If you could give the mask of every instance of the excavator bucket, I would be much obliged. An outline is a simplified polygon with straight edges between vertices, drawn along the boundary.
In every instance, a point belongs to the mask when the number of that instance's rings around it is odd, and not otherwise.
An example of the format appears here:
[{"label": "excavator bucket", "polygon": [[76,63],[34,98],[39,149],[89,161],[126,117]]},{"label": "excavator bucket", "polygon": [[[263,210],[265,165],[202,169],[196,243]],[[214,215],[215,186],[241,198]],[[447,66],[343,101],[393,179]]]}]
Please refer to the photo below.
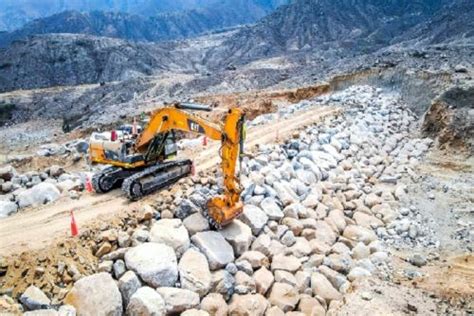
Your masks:
[{"label": "excavator bucket", "polygon": [[220,228],[230,223],[234,219],[240,215],[243,211],[243,203],[240,201],[231,206],[232,204],[228,202],[225,196],[217,196],[208,201],[207,206],[207,216],[210,223],[217,228]]}]

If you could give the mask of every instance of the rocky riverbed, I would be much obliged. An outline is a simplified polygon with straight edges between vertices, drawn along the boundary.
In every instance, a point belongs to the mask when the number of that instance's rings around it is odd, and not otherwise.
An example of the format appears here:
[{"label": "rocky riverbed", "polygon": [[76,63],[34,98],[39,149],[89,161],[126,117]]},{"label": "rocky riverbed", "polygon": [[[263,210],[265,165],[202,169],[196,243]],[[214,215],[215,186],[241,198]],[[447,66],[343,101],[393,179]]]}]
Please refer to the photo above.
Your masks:
[{"label": "rocky riverbed", "polygon": [[[396,93],[367,86],[356,86],[346,90],[311,100],[299,106],[337,105],[344,108],[343,114],[297,132],[285,143],[260,146],[245,158],[241,170],[242,195],[245,205],[243,214],[219,232],[211,228],[201,212],[208,198],[219,192],[220,174],[216,172],[181,181],[171,189],[163,192],[152,202],[143,206],[136,219],[124,221],[117,227],[104,226],[98,233],[83,232],[79,240],[89,245],[98,261],[92,268],[80,270],[62,262],[51,262],[57,276],[53,287],[36,282],[19,296],[19,304],[4,296],[3,303],[13,310],[47,310],[50,315],[91,315],[100,309],[104,314],[151,315],[177,314],[190,315],[315,315],[336,314],[348,295],[353,295],[354,284],[367,278],[391,279],[393,272],[390,247],[410,246],[437,247],[439,243],[415,205],[409,206],[410,183],[419,180],[415,171],[432,144],[431,138],[417,138],[418,120]],[[427,263],[424,256],[414,256],[410,260],[416,267]],[[363,300],[371,300],[370,293]]]}]

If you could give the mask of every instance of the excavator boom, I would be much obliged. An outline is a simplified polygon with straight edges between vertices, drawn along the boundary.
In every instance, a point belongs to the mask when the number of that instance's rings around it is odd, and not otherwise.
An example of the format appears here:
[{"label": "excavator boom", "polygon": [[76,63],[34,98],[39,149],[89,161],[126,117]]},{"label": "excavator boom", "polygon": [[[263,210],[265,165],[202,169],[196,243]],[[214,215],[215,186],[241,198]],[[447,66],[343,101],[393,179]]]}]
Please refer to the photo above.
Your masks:
[{"label": "excavator boom", "polygon": [[[167,107],[159,109],[152,113],[149,122],[142,132],[131,145],[134,153],[117,158],[115,154],[108,154],[106,147],[111,148],[119,146],[113,142],[106,143],[91,143],[91,158],[92,162],[111,164],[111,167],[96,175],[93,179],[94,188],[99,192],[106,192],[120,184],[129,198],[133,200],[165,186],[192,172],[191,160],[176,160],[172,161],[164,160],[169,156],[166,152],[166,143],[170,134],[174,135],[174,131],[182,131],[205,135],[209,138],[221,142],[219,153],[221,160],[221,167],[224,180],[224,187],[223,194],[209,199],[205,214],[215,227],[219,227],[229,223],[243,211],[243,205],[240,201],[241,190],[239,180],[236,176],[238,158],[243,146],[244,113],[238,108],[230,109],[226,115],[223,123],[214,123],[204,119],[185,110],[210,110],[206,106],[193,104],[179,104],[174,107]],[[124,145],[120,151],[124,151]]]}]

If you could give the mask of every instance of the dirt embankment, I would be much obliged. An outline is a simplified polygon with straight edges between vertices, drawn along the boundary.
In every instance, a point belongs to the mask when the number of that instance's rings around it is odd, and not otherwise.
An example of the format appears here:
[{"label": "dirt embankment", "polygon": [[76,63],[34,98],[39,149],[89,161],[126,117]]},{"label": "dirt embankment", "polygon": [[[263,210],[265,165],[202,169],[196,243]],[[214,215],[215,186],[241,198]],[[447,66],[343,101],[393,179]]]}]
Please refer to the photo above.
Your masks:
[{"label": "dirt embankment", "polygon": [[427,136],[437,139],[439,145],[441,149],[448,149],[459,150],[471,155],[473,154],[474,131],[474,86],[464,87],[457,86],[446,91],[438,98],[434,100],[430,108],[425,114],[422,127],[422,132]]}]

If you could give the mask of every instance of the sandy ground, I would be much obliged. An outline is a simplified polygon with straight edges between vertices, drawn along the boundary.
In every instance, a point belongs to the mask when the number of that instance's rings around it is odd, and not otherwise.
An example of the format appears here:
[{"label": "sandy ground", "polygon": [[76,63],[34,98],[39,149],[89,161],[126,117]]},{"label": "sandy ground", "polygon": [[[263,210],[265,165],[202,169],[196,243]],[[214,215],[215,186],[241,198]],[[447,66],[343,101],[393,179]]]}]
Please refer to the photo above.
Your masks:
[{"label": "sandy ground", "polygon": [[[76,221],[81,227],[92,223],[98,219],[106,219],[121,213],[126,209],[138,207],[140,202],[131,203],[123,195],[119,189],[104,195],[85,194],[78,200],[72,200],[68,197],[64,197],[52,204],[37,208],[20,212],[10,217],[0,220],[0,255],[6,255],[17,254],[27,250],[40,249],[47,246],[58,237],[69,234],[70,216],[70,211],[74,209]],[[341,110],[334,108],[314,108],[309,110],[298,112],[290,118],[249,129],[245,146],[250,149],[254,146],[290,138],[293,132],[308,125],[315,123],[327,116],[337,114]],[[197,171],[204,170],[216,166],[220,160],[217,154],[219,143],[210,143],[205,149],[192,150],[199,153],[190,156],[195,162]],[[153,199],[160,192],[146,198]]]}]

